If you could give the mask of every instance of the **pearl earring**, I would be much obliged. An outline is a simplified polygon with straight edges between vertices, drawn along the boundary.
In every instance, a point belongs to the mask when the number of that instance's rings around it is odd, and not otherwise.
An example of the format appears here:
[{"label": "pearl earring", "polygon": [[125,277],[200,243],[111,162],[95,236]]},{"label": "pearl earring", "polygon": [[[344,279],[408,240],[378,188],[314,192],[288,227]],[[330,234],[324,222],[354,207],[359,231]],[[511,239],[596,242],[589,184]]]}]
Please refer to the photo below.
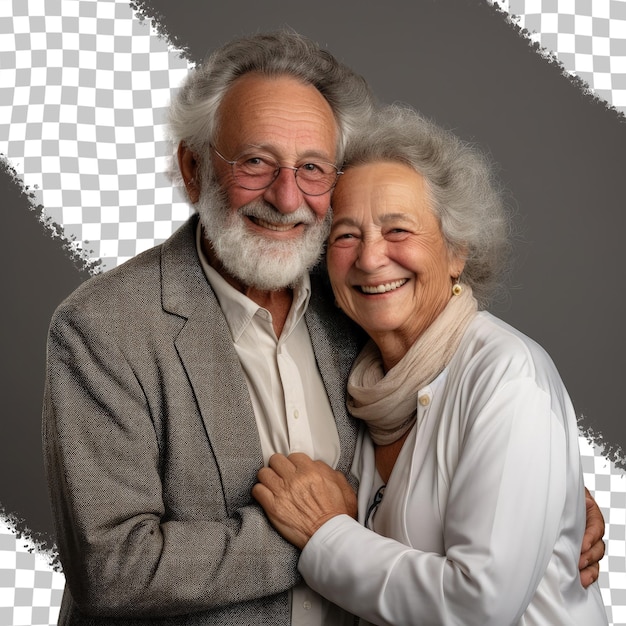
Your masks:
[{"label": "pearl earring", "polygon": [[452,287],[452,294],[456,296],[460,295],[463,291],[463,287],[459,282],[459,277],[456,277],[456,281],[454,285]]}]

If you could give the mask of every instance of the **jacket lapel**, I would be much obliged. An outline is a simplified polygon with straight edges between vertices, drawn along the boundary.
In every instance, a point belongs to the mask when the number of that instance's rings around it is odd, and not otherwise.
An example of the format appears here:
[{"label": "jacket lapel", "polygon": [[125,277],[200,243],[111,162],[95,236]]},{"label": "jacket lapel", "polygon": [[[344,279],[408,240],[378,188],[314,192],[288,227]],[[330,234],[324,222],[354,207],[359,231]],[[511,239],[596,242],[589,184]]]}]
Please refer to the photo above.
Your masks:
[{"label": "jacket lapel", "polygon": [[187,319],[175,340],[175,346],[194,392],[206,433],[222,476],[222,483],[228,507],[235,509],[250,503],[250,491],[256,480],[256,474],[264,463],[253,410],[243,372],[225,319],[216,297],[204,275],[195,249],[195,229],[198,216],[194,216],[163,246],[162,267],[163,306],[166,311]]},{"label": "jacket lapel", "polygon": [[348,375],[357,354],[364,341],[362,333],[347,317],[332,304],[334,299],[325,277],[311,275],[312,294],[305,318],[309,331],[317,363],[335,418],[341,445],[340,458],[336,469],[340,470],[356,484],[356,480],[350,473],[359,425],[348,413],[346,407],[346,386]]}]

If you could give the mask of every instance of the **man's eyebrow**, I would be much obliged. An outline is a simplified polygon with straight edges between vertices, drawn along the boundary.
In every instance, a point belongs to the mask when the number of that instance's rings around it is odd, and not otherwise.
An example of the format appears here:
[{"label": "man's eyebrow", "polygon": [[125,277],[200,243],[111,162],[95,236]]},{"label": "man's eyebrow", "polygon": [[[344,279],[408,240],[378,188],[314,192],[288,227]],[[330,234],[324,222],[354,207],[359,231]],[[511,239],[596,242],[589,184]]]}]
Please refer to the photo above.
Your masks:
[{"label": "man's eyebrow", "polygon": [[317,150],[310,150],[305,152],[300,156],[298,160],[300,161],[311,158],[318,160],[324,161],[330,163],[334,163],[334,161],[328,153]]},{"label": "man's eyebrow", "polygon": [[[249,143],[242,146],[238,152],[238,156],[258,152],[269,155],[278,160],[279,160],[278,152],[275,147],[269,144],[260,143],[258,144]],[[315,149],[310,149],[297,156],[295,162],[300,162],[312,159],[329,163],[334,164],[335,160],[326,152]]]}]

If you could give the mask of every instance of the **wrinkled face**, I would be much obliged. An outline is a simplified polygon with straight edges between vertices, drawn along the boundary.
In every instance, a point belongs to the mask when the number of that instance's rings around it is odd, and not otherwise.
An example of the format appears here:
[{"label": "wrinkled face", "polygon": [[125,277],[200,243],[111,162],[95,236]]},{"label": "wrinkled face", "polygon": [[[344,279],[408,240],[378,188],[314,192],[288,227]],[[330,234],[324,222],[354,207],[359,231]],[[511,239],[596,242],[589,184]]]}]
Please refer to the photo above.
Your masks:
[{"label": "wrinkled face", "polygon": [[432,322],[445,306],[451,295],[452,280],[462,272],[463,261],[451,257],[442,237],[438,221],[430,208],[423,177],[407,165],[391,162],[377,162],[347,169],[337,185],[333,197],[333,219],[327,254],[328,270],[338,304],[350,317],[366,330],[382,350],[386,342],[398,339],[407,346],[411,345]]},{"label": "wrinkled face", "polygon": [[[316,262],[328,231],[330,191],[320,196],[309,196],[302,193],[296,184],[293,169],[281,169],[277,178],[267,189],[249,190],[240,187],[233,177],[231,166],[215,154],[210,154],[220,194],[211,193],[204,181],[198,209],[207,234],[220,261],[230,274],[245,284],[262,289],[280,289],[293,283]],[[234,160],[246,155],[266,157],[286,166],[298,166],[312,159],[334,163],[338,129],[330,105],[315,88],[288,77],[270,78],[250,73],[238,79],[228,91],[219,107],[220,122],[214,146],[227,160]]]},{"label": "wrinkled face", "polygon": [[[313,159],[334,163],[338,131],[330,105],[312,85],[304,84],[291,77],[270,78],[254,74],[247,74],[238,79],[227,92],[218,110],[219,126],[214,146],[230,161],[244,154],[264,155],[272,158],[282,165],[297,166]],[[266,189],[253,191],[240,188],[233,179],[230,166],[212,154],[214,167],[221,185],[226,192],[233,211],[254,200],[261,198],[281,214],[287,215],[302,207],[308,207],[318,221],[325,216],[330,204],[330,192],[321,196],[306,196],[299,190],[292,170],[283,169],[272,185]],[[287,238],[299,237],[302,229],[294,225],[291,230],[268,229],[251,219],[249,227],[264,236]]]}]

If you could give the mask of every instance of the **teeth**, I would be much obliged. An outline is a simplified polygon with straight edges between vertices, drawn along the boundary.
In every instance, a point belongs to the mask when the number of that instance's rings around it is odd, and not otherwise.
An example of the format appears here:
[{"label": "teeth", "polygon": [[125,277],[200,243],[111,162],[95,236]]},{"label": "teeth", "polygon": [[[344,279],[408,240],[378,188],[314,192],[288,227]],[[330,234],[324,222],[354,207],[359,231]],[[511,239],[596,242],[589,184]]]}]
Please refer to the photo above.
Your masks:
[{"label": "teeth", "polygon": [[294,228],[297,224],[279,224],[268,222],[259,218],[251,218],[255,223],[264,228],[275,231],[283,232]]},{"label": "teeth", "polygon": [[368,286],[364,285],[359,288],[366,294],[375,294],[384,293],[395,290],[403,285],[407,282],[407,278],[402,280],[400,280],[375,286]]}]

